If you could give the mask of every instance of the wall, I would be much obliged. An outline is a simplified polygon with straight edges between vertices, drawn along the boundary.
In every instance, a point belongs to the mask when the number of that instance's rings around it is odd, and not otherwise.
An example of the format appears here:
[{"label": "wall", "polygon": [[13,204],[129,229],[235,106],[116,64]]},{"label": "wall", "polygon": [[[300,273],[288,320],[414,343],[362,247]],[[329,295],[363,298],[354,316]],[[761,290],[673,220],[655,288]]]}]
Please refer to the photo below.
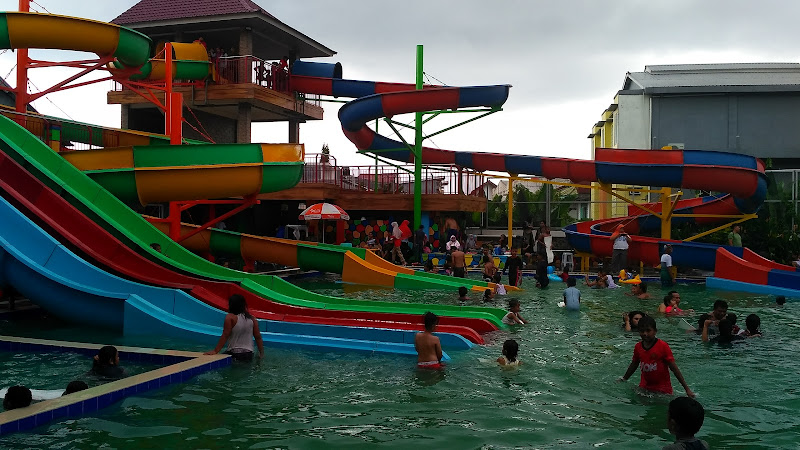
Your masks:
[{"label": "wall", "polygon": [[800,94],[778,93],[757,94],[745,94],[653,97],[653,137],[657,148],[673,143],[683,143],[686,149],[729,151],[746,154],[762,158],[796,158],[800,148]]}]

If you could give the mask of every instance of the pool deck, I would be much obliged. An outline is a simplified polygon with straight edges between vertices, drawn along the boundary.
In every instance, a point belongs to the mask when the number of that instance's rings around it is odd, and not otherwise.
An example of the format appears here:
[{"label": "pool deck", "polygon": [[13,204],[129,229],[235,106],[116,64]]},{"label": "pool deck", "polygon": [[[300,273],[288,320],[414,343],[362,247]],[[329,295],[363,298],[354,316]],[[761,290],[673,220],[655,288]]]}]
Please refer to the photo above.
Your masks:
[{"label": "pool deck", "polygon": [[[51,400],[34,403],[27,407],[0,413],[0,436],[21,431],[29,430],[56,420],[78,417],[98,411],[124,398],[176,383],[184,382],[199,374],[230,365],[232,358],[228,355],[206,355],[196,352],[117,346],[118,351],[123,359],[164,365],[164,367],[141,374],[128,377]],[[13,352],[25,351],[48,352],[75,352],[93,356],[99,348],[99,344],[90,344],[4,336],[0,336],[0,351]],[[65,379],[64,387],[70,381]]]}]

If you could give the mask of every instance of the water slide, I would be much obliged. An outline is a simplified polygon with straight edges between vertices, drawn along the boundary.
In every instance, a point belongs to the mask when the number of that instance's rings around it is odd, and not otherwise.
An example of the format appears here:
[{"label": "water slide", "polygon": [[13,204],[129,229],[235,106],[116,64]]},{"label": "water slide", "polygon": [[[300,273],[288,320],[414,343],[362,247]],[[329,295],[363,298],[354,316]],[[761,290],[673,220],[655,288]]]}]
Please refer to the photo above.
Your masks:
[{"label": "water slide", "polygon": [[[141,144],[88,151],[64,151],[62,156],[117,196],[128,203],[211,198],[225,196],[218,186],[230,187],[227,194],[238,196],[244,193],[270,192],[290,188],[296,183],[294,171],[281,169],[280,165],[297,165],[303,148],[292,144],[209,145],[195,141],[192,149],[167,147],[160,136],[147,133],[130,134],[124,132],[120,139]],[[340,274],[344,282],[407,289],[444,289],[456,291],[461,285],[477,291],[493,288],[494,284],[475,280],[456,280],[451,277],[421,272],[394,265],[365,250],[322,244],[239,234],[212,229],[204,232],[202,237],[184,242],[193,251],[233,257],[239,257],[291,266]],[[102,145],[114,130],[98,128],[95,139],[85,133],[78,135],[76,131],[92,125],[72,123],[72,134],[84,141]],[[26,118],[25,128],[34,133],[45,129],[43,122],[62,124],[59,119],[31,116]],[[241,177],[258,178],[256,171],[245,166],[263,165],[261,179],[266,185],[258,188]],[[217,185],[209,185],[209,174],[220,181]],[[163,223],[153,223],[166,233],[168,228]],[[193,226],[186,223],[185,233]],[[242,184],[251,185],[245,189]]]},{"label": "water slide", "polygon": [[[165,240],[164,236],[144,222],[115,198],[58,158],[43,144],[8,120],[3,120],[4,142],[0,143],[5,151],[19,162],[24,164],[50,186],[56,186],[96,221],[106,225],[115,236],[123,240],[126,245],[137,247],[151,258],[177,270],[208,278],[219,278],[240,283],[247,290],[282,302],[340,311],[418,315],[429,309],[442,315],[469,316],[479,323],[488,323],[492,328],[502,327],[499,320],[504,311],[490,308],[475,308],[440,305],[433,308],[422,305],[358,301],[322,296],[305,291],[274,277],[259,277],[228,270],[209,263]],[[150,45],[140,45],[142,36],[109,24],[57,16],[9,13],[2,16],[7,30],[6,48],[29,46],[41,48],[66,47],[70,49],[93,51],[101,55],[115,55],[124,67],[133,67],[146,60]],[[27,29],[48,27],[56,31],[41,39]],[[77,29],[83,30],[82,36],[95,34],[89,39],[62,38],[61,34],[72,34]],[[100,28],[109,35],[104,38],[114,40],[113,45],[98,44]],[[164,254],[152,251],[149,247],[150,242],[160,242]],[[133,178],[139,176],[134,169]]]},{"label": "water slide", "polygon": [[[116,58],[108,70],[119,72],[132,79],[144,79],[163,80],[166,73],[166,66],[163,59],[151,59],[152,42],[150,38],[139,32],[113,24],[87,19],[58,15],[24,12],[2,12],[0,16],[0,48],[7,49],[28,48],[81,51],[94,53],[100,57],[111,57]],[[201,80],[211,75],[211,65],[204,47],[200,44],[173,43],[173,78],[184,80]]]},{"label": "water slide", "polygon": [[[168,201],[230,197],[244,194],[277,191],[293,187],[302,175],[302,147],[294,144],[204,144],[178,147],[154,146],[115,148],[63,153],[64,158],[124,202],[144,204]],[[194,252],[246,258],[310,270],[317,270],[341,274],[343,282],[409,289],[445,289],[455,291],[462,286],[478,291],[494,288],[494,283],[427,274],[392,264],[366,250],[241,234],[213,229],[208,229],[181,243]],[[163,232],[168,233],[168,224],[153,222]],[[184,224],[183,234],[193,231],[191,224]]]},{"label": "water slide", "polygon": [[118,198],[129,204],[145,204],[177,200],[193,200],[231,197],[279,191],[294,187],[302,178],[304,150],[301,144],[204,144],[187,146],[139,146],[63,153],[62,157],[85,172],[95,181]]},{"label": "water slide", "polygon": [[[159,288],[130,281],[108,273],[86,262],[67,249],[15,209],[4,199],[0,199],[0,215],[4,218],[0,225],[0,283],[10,284],[49,311],[72,322],[92,327],[100,327],[131,334],[149,335],[158,330],[168,336],[204,342],[212,346],[223,332],[220,326],[226,313],[206,305],[179,289]],[[337,350],[346,349],[352,351],[416,355],[413,344],[414,332],[371,329],[372,335],[381,339],[374,341],[337,336],[337,332],[346,328],[304,324],[299,331],[283,324],[288,332],[270,331],[272,324],[268,321],[259,321],[263,339],[267,347],[287,347],[320,350]],[[320,329],[307,334],[301,331],[315,327]]]},{"label": "water slide", "polygon": [[[445,305],[424,305],[347,299],[320,295],[303,290],[279,278],[237,272],[211,263],[191,253],[169,239],[111,194],[51,150],[35,137],[9,119],[0,116],[0,147],[3,151],[50,187],[58,190],[58,194],[66,198],[85,214],[131,248],[135,248],[150,259],[175,271],[190,274],[198,278],[215,279],[238,283],[245,289],[261,297],[285,304],[329,310],[363,312],[375,315],[381,313],[398,313],[407,317],[406,321],[418,321],[421,314],[428,310],[443,316],[453,316],[456,323],[451,324],[467,326],[476,330],[485,330],[487,324],[493,329],[502,328],[501,318],[504,312],[495,308],[464,307]],[[162,253],[154,251],[150,246],[154,241],[162,246]]]},{"label": "water slide", "polygon": [[[343,247],[334,245],[266,237],[215,229],[205,229],[180,244],[194,252],[202,254],[209,253],[217,256],[240,257],[309,270],[316,270],[340,274],[343,282],[357,284],[390,287],[398,289],[442,289],[455,291],[462,286],[478,292],[494,288],[494,284],[470,279],[463,279],[418,271],[393,264],[378,256],[374,252],[360,248]],[[166,234],[169,230],[169,225],[148,217],[152,224]],[[196,225],[183,223],[181,234],[187,234],[200,227]],[[509,285],[508,290],[519,290]]]},{"label": "water slide", "polygon": [[[226,306],[226,298],[232,294],[239,294],[246,298],[253,314],[258,318],[267,320],[265,331],[287,328],[278,322],[293,322],[287,325],[297,328],[299,323],[421,331],[422,324],[398,321],[378,320],[379,314],[362,314],[358,319],[331,317],[337,312],[321,309],[299,308],[268,301],[251,293],[232,283],[223,283],[195,278],[165,269],[125,246],[104,229],[90,220],[68,202],[46,186],[5,154],[0,152],[0,194],[15,207],[26,214],[40,226],[86,260],[105,270],[131,280],[151,285],[183,290],[204,303],[223,310]],[[470,328],[446,324],[450,318],[445,317],[439,331],[460,336],[442,335],[443,345],[456,348],[466,347],[461,336],[465,336],[472,342],[484,343],[479,334]],[[296,334],[318,335],[307,330]],[[390,333],[385,333],[389,339],[395,336]],[[401,318],[408,320],[410,316],[406,315]]]},{"label": "water slide", "polygon": [[[599,182],[615,184],[650,185],[727,192],[731,194],[720,198],[709,197],[679,202],[676,213],[713,214],[751,213],[757,211],[766,196],[766,179],[763,162],[747,155],[711,151],[596,149],[595,160],[585,160],[491,153],[462,152],[422,147],[422,164],[455,164],[481,171],[495,171],[567,179],[577,182]],[[343,79],[340,64],[297,62],[293,65],[292,85],[298,92],[355,98],[340,109],[339,116],[344,133],[360,151],[374,151],[387,158],[402,162],[413,162],[414,155],[403,143],[375,133],[366,124],[379,118],[420,111],[474,107],[501,107],[507,98],[509,86],[461,87],[430,86],[418,91],[413,85],[360,81]],[[745,261],[744,250],[725,246],[718,252],[720,246],[690,242],[668,241],[635,236],[628,257],[658,265],[662,246],[668,242],[674,245],[673,259],[676,265],[714,270],[720,255],[726,252],[739,257],[739,261],[723,271],[728,280],[740,278],[756,264],[774,275],[759,285],[771,286],[780,279],[782,284],[792,284],[794,277],[784,277],[785,269],[773,267],[763,261]],[[633,217],[588,222],[571,225],[565,230],[572,246],[579,250],[605,256],[611,254],[611,229],[619,223],[626,223],[626,231],[632,233],[652,227],[656,222],[653,217],[640,213]],[[713,218],[697,218],[696,223],[709,223]],[[800,283],[791,285],[800,288]]]}]

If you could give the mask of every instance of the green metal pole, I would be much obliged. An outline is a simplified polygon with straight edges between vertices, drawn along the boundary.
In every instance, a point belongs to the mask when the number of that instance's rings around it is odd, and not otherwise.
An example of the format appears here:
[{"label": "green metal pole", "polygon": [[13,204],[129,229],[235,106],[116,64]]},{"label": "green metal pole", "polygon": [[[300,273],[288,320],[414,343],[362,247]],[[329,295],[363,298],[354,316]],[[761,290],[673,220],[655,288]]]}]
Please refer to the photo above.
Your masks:
[{"label": "green metal pole", "polygon": [[[423,112],[415,112],[415,126],[414,169],[414,230],[417,230],[421,224],[422,204],[422,185],[421,187],[422,169],[421,159],[422,151],[422,140]],[[423,90],[423,45],[417,45],[416,60],[416,90]]]}]

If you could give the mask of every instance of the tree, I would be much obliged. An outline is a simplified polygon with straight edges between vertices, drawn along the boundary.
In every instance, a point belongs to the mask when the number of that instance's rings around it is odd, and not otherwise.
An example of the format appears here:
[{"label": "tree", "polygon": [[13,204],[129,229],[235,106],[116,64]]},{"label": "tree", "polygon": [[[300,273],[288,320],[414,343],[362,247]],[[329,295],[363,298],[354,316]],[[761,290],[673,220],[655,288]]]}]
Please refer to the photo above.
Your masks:
[{"label": "tree", "polygon": [[[513,222],[517,227],[525,221],[532,220],[536,221],[545,220],[546,214],[548,189],[543,185],[533,193],[525,186],[517,183],[514,187],[514,199]],[[563,189],[550,189],[551,195],[550,210],[551,225],[562,226],[575,221],[569,214],[571,207],[564,207],[577,200],[577,193],[569,188]],[[495,195],[489,202],[487,211],[489,226],[507,226],[508,212],[507,204],[508,196]]]}]

